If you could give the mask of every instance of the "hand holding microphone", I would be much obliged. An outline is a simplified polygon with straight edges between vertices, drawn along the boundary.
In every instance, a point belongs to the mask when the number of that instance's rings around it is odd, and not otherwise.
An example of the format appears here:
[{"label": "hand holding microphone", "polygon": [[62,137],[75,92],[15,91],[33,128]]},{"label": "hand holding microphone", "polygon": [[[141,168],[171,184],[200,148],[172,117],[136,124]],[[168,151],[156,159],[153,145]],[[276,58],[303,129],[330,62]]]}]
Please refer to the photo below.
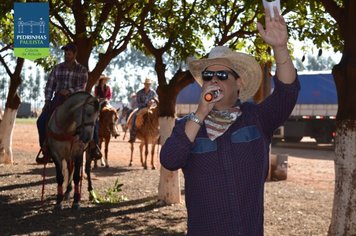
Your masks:
[{"label": "hand holding microphone", "polygon": [[212,101],[212,100],[217,98],[220,94],[220,90],[212,90],[214,91],[207,92],[204,96],[205,101],[209,102]]}]

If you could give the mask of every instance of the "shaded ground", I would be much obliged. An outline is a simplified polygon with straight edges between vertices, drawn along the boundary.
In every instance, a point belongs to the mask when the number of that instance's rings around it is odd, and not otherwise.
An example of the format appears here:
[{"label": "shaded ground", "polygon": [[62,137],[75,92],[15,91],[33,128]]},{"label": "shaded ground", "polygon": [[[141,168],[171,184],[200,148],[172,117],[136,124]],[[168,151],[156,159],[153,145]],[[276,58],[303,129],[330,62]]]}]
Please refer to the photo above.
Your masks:
[{"label": "shaded ground", "polygon": [[[117,178],[123,185],[121,194],[129,200],[115,204],[95,204],[88,201],[87,184],[83,180],[82,195],[82,209],[78,212],[70,211],[70,202],[66,202],[64,210],[59,214],[53,213],[56,190],[54,164],[49,164],[46,172],[45,201],[41,205],[41,197],[43,165],[36,165],[34,160],[38,150],[35,125],[17,124],[13,137],[13,148],[15,165],[11,166],[0,165],[0,235],[171,235],[185,235],[186,227],[186,213],[184,203],[168,206],[162,206],[157,203],[157,189],[159,178],[159,162],[155,160],[157,170],[144,170],[140,167],[138,149],[136,144],[134,167],[128,167],[130,150],[128,142],[122,140],[122,134],[118,139],[111,142],[109,154],[110,168],[98,168],[93,170],[94,179],[93,184],[95,189],[102,195],[113,185]],[[280,148],[273,148],[272,153],[289,153],[288,181],[272,182],[266,183],[265,206],[265,235],[271,236],[280,235],[326,235],[330,221],[333,193],[333,183],[334,173],[332,160],[334,156],[333,151],[303,150]]]}]

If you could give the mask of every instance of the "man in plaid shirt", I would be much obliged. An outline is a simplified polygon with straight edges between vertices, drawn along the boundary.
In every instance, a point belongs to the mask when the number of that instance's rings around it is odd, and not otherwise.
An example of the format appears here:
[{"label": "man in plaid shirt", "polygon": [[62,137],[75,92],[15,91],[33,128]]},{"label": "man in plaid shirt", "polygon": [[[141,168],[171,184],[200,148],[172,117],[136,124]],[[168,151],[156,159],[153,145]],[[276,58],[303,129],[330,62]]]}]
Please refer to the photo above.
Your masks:
[{"label": "man in plaid shirt", "polygon": [[[42,112],[37,121],[37,126],[39,134],[39,138],[40,146],[45,157],[45,147],[44,147],[46,135],[46,124],[49,119],[55,108],[62,104],[67,97],[72,93],[80,91],[84,91],[88,78],[88,72],[87,68],[80,64],[76,61],[77,51],[78,51],[76,45],[72,43],[69,43],[61,48],[61,49],[65,51],[65,61],[55,66],[50,75],[47,81],[44,92],[45,92],[45,104],[42,110]],[[45,158],[35,158],[38,163],[46,162]]]}]

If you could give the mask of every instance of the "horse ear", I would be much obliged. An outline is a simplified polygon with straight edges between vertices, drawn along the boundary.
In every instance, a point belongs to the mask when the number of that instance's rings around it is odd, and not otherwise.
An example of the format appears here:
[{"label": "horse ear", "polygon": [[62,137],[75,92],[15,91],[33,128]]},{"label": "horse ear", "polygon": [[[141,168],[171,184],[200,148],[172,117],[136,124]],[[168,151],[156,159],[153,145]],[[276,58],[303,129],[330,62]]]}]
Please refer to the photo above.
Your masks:
[{"label": "horse ear", "polygon": [[159,105],[159,101],[158,98],[154,97],[153,99],[157,105]]},{"label": "horse ear", "polygon": [[99,100],[100,108],[100,110],[108,104],[109,103],[105,100]]},{"label": "horse ear", "polygon": [[100,110],[100,103],[98,98],[94,97],[92,97],[88,103],[92,103],[96,111],[97,109],[97,111]]}]

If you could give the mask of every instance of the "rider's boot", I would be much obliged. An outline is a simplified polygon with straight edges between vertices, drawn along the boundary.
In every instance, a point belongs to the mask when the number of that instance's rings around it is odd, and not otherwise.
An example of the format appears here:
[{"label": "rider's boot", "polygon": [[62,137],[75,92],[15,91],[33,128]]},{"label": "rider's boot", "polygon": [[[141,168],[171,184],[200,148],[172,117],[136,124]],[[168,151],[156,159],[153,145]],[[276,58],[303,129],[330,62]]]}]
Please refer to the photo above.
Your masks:
[{"label": "rider's boot", "polygon": [[91,142],[93,143],[90,143],[90,151],[91,159],[94,160],[100,160],[102,157],[103,156],[99,147],[95,142]]}]

